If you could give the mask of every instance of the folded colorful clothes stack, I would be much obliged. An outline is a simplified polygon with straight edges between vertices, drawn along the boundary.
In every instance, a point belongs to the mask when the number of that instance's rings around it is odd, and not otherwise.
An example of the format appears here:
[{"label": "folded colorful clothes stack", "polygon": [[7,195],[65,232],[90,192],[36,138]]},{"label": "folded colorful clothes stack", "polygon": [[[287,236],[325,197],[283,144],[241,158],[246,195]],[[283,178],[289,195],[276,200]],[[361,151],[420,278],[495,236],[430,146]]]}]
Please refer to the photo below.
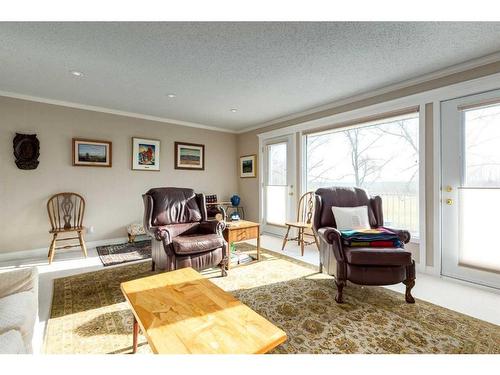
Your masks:
[{"label": "folded colorful clothes stack", "polygon": [[396,233],[384,227],[361,230],[344,230],[340,231],[344,245],[351,247],[381,247],[402,248],[403,244]]}]

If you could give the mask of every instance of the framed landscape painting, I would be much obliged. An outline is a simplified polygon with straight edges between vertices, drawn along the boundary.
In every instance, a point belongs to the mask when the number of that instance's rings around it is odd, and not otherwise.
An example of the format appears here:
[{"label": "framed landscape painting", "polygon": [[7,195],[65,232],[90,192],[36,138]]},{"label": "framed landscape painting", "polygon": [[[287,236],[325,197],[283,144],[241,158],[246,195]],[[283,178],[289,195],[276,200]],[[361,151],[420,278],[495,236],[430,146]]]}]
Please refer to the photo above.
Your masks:
[{"label": "framed landscape painting", "polygon": [[253,155],[249,155],[241,156],[240,159],[240,177],[243,178],[249,178],[256,177],[256,156],[254,153]]},{"label": "framed landscape painting", "polygon": [[204,170],[205,146],[200,144],[196,144],[180,142],[175,142],[175,169],[196,170]]},{"label": "framed landscape painting", "polygon": [[133,137],[132,140],[132,170],[160,171],[160,141]]},{"label": "framed landscape painting", "polygon": [[73,138],[72,142],[73,166],[78,166],[112,167],[112,143],[108,141],[93,140]]}]

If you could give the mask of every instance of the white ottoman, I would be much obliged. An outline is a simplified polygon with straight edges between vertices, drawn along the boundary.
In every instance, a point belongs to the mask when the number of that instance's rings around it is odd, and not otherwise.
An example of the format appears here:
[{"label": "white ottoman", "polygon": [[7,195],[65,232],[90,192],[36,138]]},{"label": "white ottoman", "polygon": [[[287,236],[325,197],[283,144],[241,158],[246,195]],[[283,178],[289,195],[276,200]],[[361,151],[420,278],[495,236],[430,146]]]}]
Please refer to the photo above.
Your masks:
[{"label": "white ottoman", "polygon": [[138,235],[144,235],[146,234],[142,224],[138,223],[132,223],[134,224],[130,224],[127,228],[128,238],[128,242],[131,243],[135,241],[135,237]]}]

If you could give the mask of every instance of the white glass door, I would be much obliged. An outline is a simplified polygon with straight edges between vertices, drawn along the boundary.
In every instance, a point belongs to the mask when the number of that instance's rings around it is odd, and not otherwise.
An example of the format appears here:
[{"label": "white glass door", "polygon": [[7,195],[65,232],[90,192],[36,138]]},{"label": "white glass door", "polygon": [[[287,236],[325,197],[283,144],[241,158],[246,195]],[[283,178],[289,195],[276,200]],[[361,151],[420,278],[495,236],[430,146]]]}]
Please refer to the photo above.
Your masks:
[{"label": "white glass door", "polygon": [[263,199],[263,231],[280,235],[284,235],[285,222],[291,220],[291,216],[294,208],[294,193],[295,167],[294,136],[285,137],[271,140],[264,143],[264,160]]},{"label": "white glass door", "polygon": [[442,274],[448,276],[500,289],[500,242],[496,238],[500,220],[500,91],[485,93],[443,102],[441,106],[442,124],[442,236]]}]

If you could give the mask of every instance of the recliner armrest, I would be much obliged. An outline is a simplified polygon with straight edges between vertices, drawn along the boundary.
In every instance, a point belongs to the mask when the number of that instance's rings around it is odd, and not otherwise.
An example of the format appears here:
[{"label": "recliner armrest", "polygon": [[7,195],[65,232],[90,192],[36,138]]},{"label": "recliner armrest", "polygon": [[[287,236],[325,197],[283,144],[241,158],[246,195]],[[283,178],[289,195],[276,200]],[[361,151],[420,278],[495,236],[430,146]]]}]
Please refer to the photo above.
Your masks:
[{"label": "recliner armrest", "polygon": [[386,229],[387,229],[397,234],[400,240],[405,244],[409,242],[411,238],[411,234],[406,230],[395,229],[386,227]]},{"label": "recliner armrest", "polygon": [[208,221],[204,221],[200,222],[200,224],[199,231],[203,233],[215,234],[222,235],[222,233],[226,227],[226,223],[224,221],[210,220]]},{"label": "recliner armrest", "polygon": [[324,227],[318,229],[318,234],[325,239],[325,241],[331,244],[338,242],[340,242],[341,238],[341,234],[339,230],[333,227]]},{"label": "recliner armrest", "polygon": [[149,233],[151,235],[157,240],[159,241],[163,241],[164,244],[168,244],[171,243],[172,239],[172,234],[168,228],[167,226],[156,226],[150,228]]},{"label": "recliner armrest", "polygon": [[344,261],[345,256],[344,255],[341,234],[339,230],[333,227],[322,227],[317,230],[318,236],[324,241],[331,246],[331,248],[337,261]]}]

